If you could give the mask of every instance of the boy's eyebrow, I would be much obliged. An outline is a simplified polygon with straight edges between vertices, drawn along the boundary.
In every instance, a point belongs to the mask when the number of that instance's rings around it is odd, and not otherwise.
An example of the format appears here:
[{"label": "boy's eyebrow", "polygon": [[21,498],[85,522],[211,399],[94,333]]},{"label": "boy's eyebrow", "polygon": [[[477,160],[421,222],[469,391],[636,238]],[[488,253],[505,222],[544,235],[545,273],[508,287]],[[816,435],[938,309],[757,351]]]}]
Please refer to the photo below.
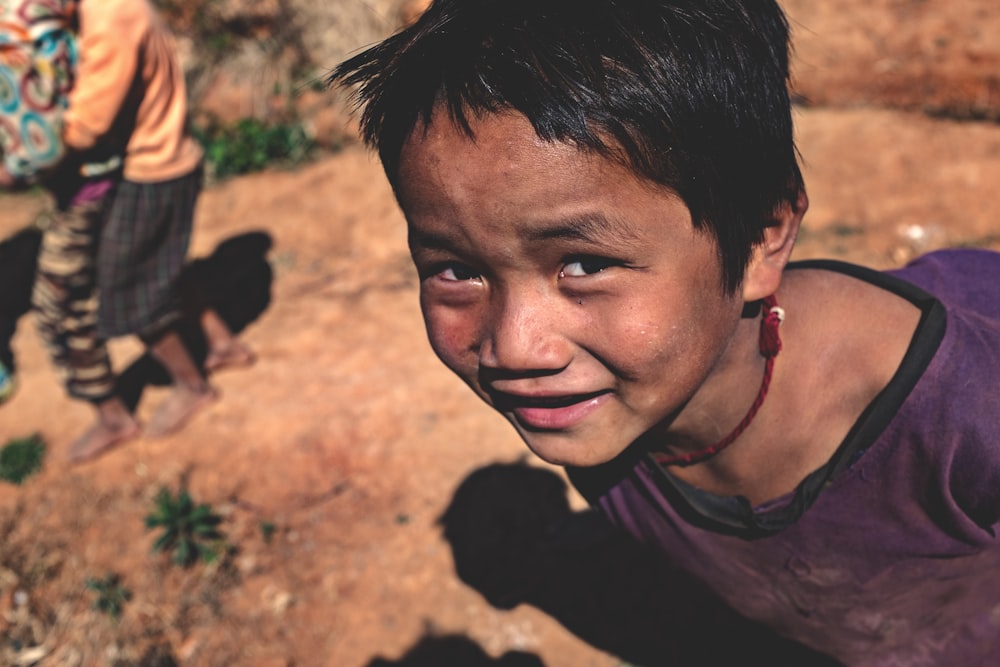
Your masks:
[{"label": "boy's eyebrow", "polygon": [[410,247],[418,246],[424,249],[431,250],[454,250],[454,244],[452,240],[444,235],[432,232],[422,231],[415,231],[411,229],[408,233],[407,240]]},{"label": "boy's eyebrow", "polygon": [[623,242],[636,241],[640,236],[625,220],[618,218],[612,220],[600,213],[585,213],[580,215],[570,217],[536,228],[531,229],[526,236],[529,241],[540,241],[554,239],[575,240],[594,243],[612,241]]},{"label": "boy's eyebrow", "polygon": [[[525,239],[530,242],[536,242],[555,239],[573,240],[597,244],[613,242],[625,243],[639,241],[640,236],[632,225],[621,219],[611,219],[599,213],[586,213],[528,228],[524,234]],[[456,247],[455,240],[448,235],[432,231],[418,231],[411,229],[408,235],[408,242],[411,247],[419,247],[426,250],[440,250],[453,251]]]}]

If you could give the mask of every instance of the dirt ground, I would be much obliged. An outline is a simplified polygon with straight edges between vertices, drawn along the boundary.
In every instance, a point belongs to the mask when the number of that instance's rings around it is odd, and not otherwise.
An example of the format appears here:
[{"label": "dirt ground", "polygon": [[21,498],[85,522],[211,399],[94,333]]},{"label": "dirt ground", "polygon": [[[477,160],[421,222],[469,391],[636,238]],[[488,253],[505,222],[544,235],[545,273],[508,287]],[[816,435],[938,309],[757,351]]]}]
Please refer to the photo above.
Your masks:
[{"label": "dirt ground", "polygon": [[[607,561],[583,562],[590,538],[581,500],[561,486],[561,472],[530,458],[514,433],[435,360],[423,335],[402,217],[376,162],[356,144],[302,168],[247,176],[209,187],[201,199],[192,251],[260,358],[254,367],[213,376],[222,398],[174,437],[135,440],[91,463],[73,467],[64,462],[67,444],[90,423],[89,407],[66,398],[28,317],[22,318],[13,343],[19,370],[19,391],[0,408],[0,442],[37,432],[49,443],[44,468],[21,486],[0,483],[0,665],[207,665],[370,667],[377,665],[546,665],[550,667],[615,667],[642,657],[622,648],[629,630],[612,599],[590,602],[582,593],[623,575]],[[834,17],[802,0],[787,3],[797,34],[798,140],[812,204],[795,256],[840,258],[880,267],[897,266],[920,252],[951,244],[1000,249],[1000,126],[989,121],[997,108],[998,48],[981,35],[997,35],[998,20],[982,13],[988,2],[841,2]],[[156,535],[143,526],[157,492],[183,488],[221,515],[227,550],[216,562],[181,569],[150,549]],[[118,339],[111,347],[116,367],[123,369],[140,418],[145,420],[166,394],[134,341]],[[95,610],[84,581],[116,572],[132,594],[118,622]],[[0,239],[31,222],[46,203],[40,195],[0,197]],[[746,664],[772,664],[747,643]],[[580,602],[553,596],[557,580]]]}]

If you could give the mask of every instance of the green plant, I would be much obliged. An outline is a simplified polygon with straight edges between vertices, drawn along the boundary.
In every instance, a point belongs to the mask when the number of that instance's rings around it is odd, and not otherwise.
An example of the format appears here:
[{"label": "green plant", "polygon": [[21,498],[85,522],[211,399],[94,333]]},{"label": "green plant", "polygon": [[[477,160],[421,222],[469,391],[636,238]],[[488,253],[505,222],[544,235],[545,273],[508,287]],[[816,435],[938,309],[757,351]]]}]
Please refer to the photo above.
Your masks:
[{"label": "green plant", "polygon": [[38,471],[41,467],[45,452],[45,443],[39,434],[34,434],[29,436],[9,441],[0,451],[0,479],[16,484],[20,484],[28,477]]},{"label": "green plant", "polygon": [[219,178],[258,171],[276,162],[298,164],[305,160],[312,151],[314,144],[300,124],[292,123],[280,123],[270,124],[254,118],[244,118],[232,124],[211,124],[194,132],[204,147],[207,160],[215,177]]},{"label": "green plant", "polygon": [[199,558],[210,563],[218,556],[217,543],[223,537],[217,528],[222,519],[213,512],[208,504],[195,504],[186,490],[180,490],[176,498],[164,487],[156,496],[154,511],[145,518],[146,529],[162,528],[163,532],[151,547],[153,552],[172,552],[171,560],[176,564],[187,567],[194,564]]},{"label": "green plant", "polygon": [[88,578],[85,587],[97,594],[93,604],[94,609],[105,613],[115,619],[119,618],[125,605],[132,597],[131,591],[123,586],[119,574],[109,573],[104,579]]},{"label": "green plant", "polygon": [[267,521],[261,521],[259,524],[261,535],[264,542],[270,544],[276,531],[277,527],[273,522]]}]

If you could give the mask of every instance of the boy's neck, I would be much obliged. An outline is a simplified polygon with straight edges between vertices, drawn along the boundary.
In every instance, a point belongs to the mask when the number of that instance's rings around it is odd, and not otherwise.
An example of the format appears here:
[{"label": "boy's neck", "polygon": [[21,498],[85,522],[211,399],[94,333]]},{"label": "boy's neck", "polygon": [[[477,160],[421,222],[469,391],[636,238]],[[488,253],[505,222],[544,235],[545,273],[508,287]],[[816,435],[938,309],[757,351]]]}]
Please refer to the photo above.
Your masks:
[{"label": "boy's neck", "polygon": [[781,348],[780,326],[784,318],[784,309],[777,304],[776,298],[772,295],[759,302],[754,304],[753,312],[759,312],[760,318],[758,337],[758,350],[764,361],[763,373],[757,393],[743,418],[725,436],[708,446],[680,454],[670,455],[663,452],[654,452],[654,459],[662,466],[684,466],[695,465],[714,457],[740,437],[752,423],[768,395],[775,359]]},{"label": "boy's neck", "polygon": [[[734,426],[741,422],[760,393],[761,381],[765,372],[766,358],[760,353],[759,336],[762,314],[741,319],[728,346],[703,384],[671,422],[664,432],[656,436],[658,445],[675,456],[702,451],[715,445],[732,433]],[[781,364],[780,353],[775,361],[775,369]],[[765,410],[766,400],[759,410]],[[752,422],[746,428],[752,428]]]},{"label": "boy's neck", "polygon": [[[903,299],[880,288],[840,274],[813,270],[794,270],[787,273],[777,298],[788,315],[781,328],[784,350],[776,357],[769,393],[752,423],[729,447],[705,462],[688,467],[672,466],[667,470],[692,485],[722,495],[744,495],[755,505],[791,492],[807,474],[827,463],[858,418],[897,371],[919,321],[919,310]],[[710,445],[711,438],[721,437],[740,420],[757,393],[764,363],[755,347],[757,319],[739,322],[739,331],[714,373],[664,434],[672,454]],[[864,302],[878,305],[860,312],[855,304]]]}]

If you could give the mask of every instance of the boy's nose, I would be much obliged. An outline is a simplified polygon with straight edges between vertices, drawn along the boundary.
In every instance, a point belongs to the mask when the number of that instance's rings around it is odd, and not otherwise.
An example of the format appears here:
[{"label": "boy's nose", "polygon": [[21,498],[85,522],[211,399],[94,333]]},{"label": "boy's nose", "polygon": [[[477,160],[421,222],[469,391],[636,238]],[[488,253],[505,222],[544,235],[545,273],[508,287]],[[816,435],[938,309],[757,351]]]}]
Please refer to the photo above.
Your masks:
[{"label": "boy's nose", "polygon": [[560,316],[557,300],[538,294],[508,295],[496,303],[480,348],[479,360],[481,367],[517,373],[533,373],[557,371],[568,365],[571,355],[571,347],[563,332],[565,319]]}]

